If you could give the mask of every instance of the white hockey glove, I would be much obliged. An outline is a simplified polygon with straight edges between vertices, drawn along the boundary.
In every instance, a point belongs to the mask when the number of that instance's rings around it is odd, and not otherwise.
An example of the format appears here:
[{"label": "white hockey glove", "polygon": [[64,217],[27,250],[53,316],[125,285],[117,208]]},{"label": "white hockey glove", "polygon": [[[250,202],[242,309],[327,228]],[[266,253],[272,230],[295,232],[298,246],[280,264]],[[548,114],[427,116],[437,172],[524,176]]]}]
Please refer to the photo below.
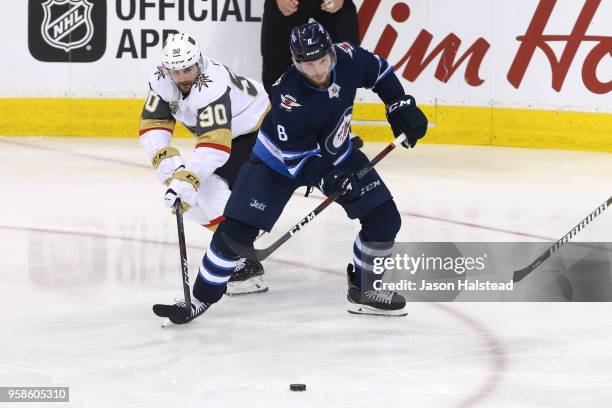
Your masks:
[{"label": "white hockey glove", "polygon": [[170,182],[175,172],[184,168],[183,161],[178,150],[171,146],[166,146],[155,152],[151,160],[151,162],[156,171],[159,181],[163,184],[168,185]]},{"label": "white hockey glove", "polygon": [[197,202],[197,191],[200,185],[200,181],[198,177],[195,173],[185,170],[178,170],[173,176],[165,193],[164,198],[165,204],[169,207],[173,207],[177,198],[180,198],[182,210],[185,212]]}]

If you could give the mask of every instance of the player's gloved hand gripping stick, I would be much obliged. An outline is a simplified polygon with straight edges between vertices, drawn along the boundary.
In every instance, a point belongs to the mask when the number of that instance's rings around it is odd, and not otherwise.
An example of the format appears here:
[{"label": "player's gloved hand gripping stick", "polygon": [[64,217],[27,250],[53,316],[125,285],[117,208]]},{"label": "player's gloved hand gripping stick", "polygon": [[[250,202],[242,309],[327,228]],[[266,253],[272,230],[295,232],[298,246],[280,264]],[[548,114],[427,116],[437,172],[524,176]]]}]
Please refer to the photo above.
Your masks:
[{"label": "player's gloved hand gripping stick", "polygon": [[[326,208],[340,197],[344,192],[344,190],[339,190],[326,198],[323,202],[296,224],[287,232],[270,246],[263,249],[258,249],[244,246],[232,240],[222,232],[222,236],[232,250],[242,257],[258,261],[262,261],[275,251]],[[406,135],[402,132],[394,141],[387,146],[379,153],[363,168],[355,173],[358,180],[362,179],[370,170],[400,144],[406,140]]]}]

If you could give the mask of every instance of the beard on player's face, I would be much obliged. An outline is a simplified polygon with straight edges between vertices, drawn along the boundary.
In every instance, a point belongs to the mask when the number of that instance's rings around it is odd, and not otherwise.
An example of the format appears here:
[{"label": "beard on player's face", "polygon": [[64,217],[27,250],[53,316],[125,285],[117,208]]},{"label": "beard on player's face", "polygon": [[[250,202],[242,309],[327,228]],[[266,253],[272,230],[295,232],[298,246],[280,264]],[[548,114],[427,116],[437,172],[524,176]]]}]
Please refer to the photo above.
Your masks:
[{"label": "beard on player's face", "polygon": [[316,60],[297,63],[297,67],[306,77],[310,82],[319,87],[323,87],[328,85],[331,74],[332,62],[332,58],[330,54],[326,54],[326,55]]},{"label": "beard on player's face", "polygon": [[188,93],[191,89],[196,80],[200,73],[198,65],[196,64],[191,66],[183,69],[175,70],[169,70],[170,75],[179,88],[183,93]]}]

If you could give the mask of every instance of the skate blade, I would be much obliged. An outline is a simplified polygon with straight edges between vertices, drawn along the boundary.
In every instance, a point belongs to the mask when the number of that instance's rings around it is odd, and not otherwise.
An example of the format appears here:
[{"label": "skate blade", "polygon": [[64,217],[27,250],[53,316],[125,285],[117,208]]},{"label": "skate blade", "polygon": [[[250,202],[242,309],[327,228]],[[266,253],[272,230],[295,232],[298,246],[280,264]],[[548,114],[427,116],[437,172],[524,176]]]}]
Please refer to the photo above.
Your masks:
[{"label": "skate blade", "polygon": [[194,318],[187,318],[181,321],[177,321],[173,322],[170,318],[165,318],[160,328],[164,328],[172,326],[182,326],[190,322]]},{"label": "skate blade", "polygon": [[269,291],[268,287],[265,288],[251,291],[242,292],[238,292],[234,293],[227,292],[224,294],[228,296],[235,297],[246,296],[255,294],[264,293]]},{"label": "skate blade", "polygon": [[347,311],[352,314],[382,316],[399,317],[406,316],[408,313],[405,308],[400,309],[396,310],[383,310],[364,305],[348,302],[347,307]]},{"label": "skate blade", "polygon": [[244,281],[228,282],[227,286],[227,290],[225,294],[229,296],[240,296],[261,293],[267,292],[269,289],[262,276],[255,276],[257,277],[250,278]]}]

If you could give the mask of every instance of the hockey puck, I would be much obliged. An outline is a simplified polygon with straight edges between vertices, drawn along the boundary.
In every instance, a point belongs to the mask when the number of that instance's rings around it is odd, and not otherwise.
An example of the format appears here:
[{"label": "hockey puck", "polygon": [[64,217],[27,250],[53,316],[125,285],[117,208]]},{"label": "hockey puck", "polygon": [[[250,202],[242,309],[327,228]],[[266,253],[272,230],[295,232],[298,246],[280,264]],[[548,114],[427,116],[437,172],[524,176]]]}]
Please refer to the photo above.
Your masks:
[{"label": "hockey puck", "polygon": [[290,390],[293,391],[306,391],[306,385],[304,384],[290,384]]}]

